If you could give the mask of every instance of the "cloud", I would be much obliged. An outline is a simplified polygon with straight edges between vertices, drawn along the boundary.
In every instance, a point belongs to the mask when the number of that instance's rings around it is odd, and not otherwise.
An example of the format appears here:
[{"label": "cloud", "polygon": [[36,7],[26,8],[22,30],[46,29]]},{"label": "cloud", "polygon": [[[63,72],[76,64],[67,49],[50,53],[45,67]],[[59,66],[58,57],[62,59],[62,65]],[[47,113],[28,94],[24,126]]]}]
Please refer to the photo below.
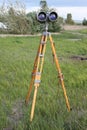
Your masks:
[{"label": "cloud", "polygon": [[[78,6],[82,7],[83,6],[87,6],[87,0],[46,0],[48,5],[49,6],[50,6],[54,5],[55,7],[60,6],[58,7],[62,7],[65,6],[63,7],[68,6],[66,7],[74,6],[72,7]],[[24,1],[25,1],[26,6],[39,6],[40,2],[40,0],[33,0],[35,1],[29,0],[22,0]],[[2,0],[0,0],[0,1],[1,1]],[[21,1],[21,0],[20,0],[20,1]]]},{"label": "cloud", "polygon": [[82,19],[87,18],[87,7],[57,7],[56,9],[59,14],[59,16],[61,16],[65,18],[66,18],[67,13],[71,13],[74,20],[84,20]]},{"label": "cloud", "polygon": [[38,11],[40,8],[36,6],[34,7],[28,7],[26,10],[27,14],[29,12],[35,11]]},{"label": "cloud", "polygon": [[[71,13],[72,15],[73,20],[83,20],[85,17],[87,20],[87,0],[65,0],[67,1],[61,0],[52,0],[54,1],[47,0],[48,5],[51,9],[52,8],[56,9],[59,15],[60,16],[64,18],[68,17],[67,16],[67,13]],[[35,0],[35,2],[34,2],[31,0],[24,0],[21,2],[25,3],[26,7],[26,11],[27,13],[30,12],[39,10],[39,6],[40,0]],[[0,5],[4,4],[3,3],[3,0],[0,0]],[[6,3],[5,6],[8,2],[8,0],[5,0]],[[11,1],[13,2],[16,0]],[[76,7],[74,6],[77,5]],[[22,0],[18,0],[20,1]],[[70,6],[71,4],[71,8]]]},{"label": "cloud", "polygon": [[[58,15],[64,18],[68,17],[67,16],[67,13],[71,13],[72,15],[73,20],[81,20],[82,21],[85,17],[87,20],[87,7],[54,7],[52,6],[51,8],[57,9],[56,10],[58,13]],[[37,6],[33,7],[28,7],[26,11],[28,12],[26,13],[39,10],[39,7],[35,7]]]},{"label": "cloud", "polygon": [[53,5],[61,7],[68,7],[73,6],[73,7],[77,6],[82,7],[83,6],[87,6],[87,0],[52,0],[54,1],[47,0],[49,5]]}]

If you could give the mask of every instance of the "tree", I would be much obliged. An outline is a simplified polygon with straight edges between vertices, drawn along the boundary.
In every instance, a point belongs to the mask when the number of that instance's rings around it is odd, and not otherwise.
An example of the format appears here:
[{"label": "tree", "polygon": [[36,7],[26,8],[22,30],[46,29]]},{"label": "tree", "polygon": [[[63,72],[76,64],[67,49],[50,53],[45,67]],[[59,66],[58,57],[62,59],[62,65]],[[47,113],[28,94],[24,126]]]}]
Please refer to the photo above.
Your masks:
[{"label": "tree", "polygon": [[64,21],[68,24],[69,24],[73,25],[74,23],[74,21],[72,19],[72,14],[70,13],[67,14],[67,19]]},{"label": "tree", "polygon": [[87,21],[86,18],[84,18],[82,23],[83,25],[87,25]]},{"label": "tree", "polygon": [[29,22],[30,31],[28,31],[32,34],[36,33],[37,32],[42,31],[40,29],[40,25],[37,20],[36,17],[37,12],[31,12],[27,14],[27,18]]},{"label": "tree", "polygon": [[15,2],[14,6],[12,3],[8,6],[8,8],[7,23],[6,23],[8,27],[10,33],[24,34],[28,32],[29,30],[29,24],[28,19],[27,19],[25,10],[24,6],[20,3],[16,1]]},{"label": "tree", "polygon": [[5,1],[3,0],[2,5],[0,7],[0,21],[3,27],[4,28],[0,28],[0,33],[7,33],[7,28],[5,24],[6,20],[5,17],[6,19],[7,13],[5,7]]},{"label": "tree", "polygon": [[7,14],[6,12],[5,5],[5,1],[3,1],[2,5],[0,7],[0,22],[4,22],[3,23],[5,22],[5,18]]},{"label": "tree", "polygon": [[41,10],[47,11],[48,10],[48,6],[46,0],[41,0],[40,2]]},{"label": "tree", "polygon": [[5,6],[5,9],[3,5],[2,7],[4,8],[1,8],[2,10],[0,14],[0,21],[4,21],[3,22],[7,27],[7,29],[8,33],[12,33],[23,34],[27,33],[29,30],[29,22],[26,16],[25,7],[26,6],[22,3],[21,3],[17,0],[14,1],[16,2],[12,3],[11,2],[7,5],[7,9]]},{"label": "tree", "polygon": [[27,14],[22,13],[22,9],[21,11],[17,10],[19,11],[16,10],[12,7],[10,7],[8,11],[7,21],[7,25],[10,32],[11,33],[23,34],[27,33],[28,29],[29,29],[28,22],[26,15]]},{"label": "tree", "polygon": [[[15,2],[13,3],[11,3],[11,0],[8,6],[4,8],[1,8],[0,15],[0,21],[4,21],[2,22],[6,25],[8,33],[23,34],[27,33],[31,33],[34,34],[32,33],[42,32],[44,28],[44,24],[38,22],[37,18],[36,17],[36,16],[38,12],[33,12],[26,14],[25,10],[25,6],[21,3],[20,4],[19,0],[15,0]],[[57,31],[56,32],[60,30],[60,23],[63,23],[59,21],[62,21],[62,19],[58,18],[56,22],[49,22],[49,31],[53,31],[53,32]],[[46,0],[41,0],[40,3],[41,9],[37,11],[45,11],[46,13],[48,12],[55,11],[55,9],[51,8],[50,10],[48,7]],[[6,4],[2,4],[4,5]],[[5,6],[1,6],[3,7]]]}]

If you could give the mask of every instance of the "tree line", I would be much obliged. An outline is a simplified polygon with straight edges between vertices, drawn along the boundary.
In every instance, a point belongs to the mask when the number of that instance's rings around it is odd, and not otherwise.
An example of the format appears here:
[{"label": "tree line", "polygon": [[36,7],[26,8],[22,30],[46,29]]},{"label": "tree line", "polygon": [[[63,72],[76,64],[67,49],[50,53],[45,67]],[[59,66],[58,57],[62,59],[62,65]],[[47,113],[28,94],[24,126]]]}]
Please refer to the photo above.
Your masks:
[{"label": "tree line", "polygon": [[[39,23],[36,18],[36,14],[39,13],[37,12],[42,10],[45,11],[52,11],[56,9],[49,9],[46,1],[45,0],[41,0],[40,3],[40,5],[41,9],[37,11],[28,13],[26,15],[26,10],[24,4],[21,3],[16,0],[15,3],[15,4],[10,3],[6,9],[4,5],[3,4],[0,8],[0,22],[1,22],[7,27],[4,29],[0,29],[1,34],[2,33],[6,33],[21,34],[32,34],[42,32],[44,28],[44,24]],[[53,32],[57,32],[61,30],[61,25],[65,23],[70,24],[74,24],[74,21],[72,19],[72,14],[68,13],[70,14],[67,14],[67,17],[65,21],[62,17],[58,16],[58,17],[57,21],[52,23],[51,21],[49,24],[49,31]]]},{"label": "tree line", "polygon": [[[44,24],[39,23],[36,18],[36,16],[38,12],[38,11],[31,12],[26,14],[26,12],[25,8],[21,3],[15,2],[15,4],[12,4],[12,3],[8,5],[7,9],[6,9],[2,6],[0,9],[0,22],[1,22],[5,25],[7,29],[4,30],[6,34],[7,31],[7,33],[20,34],[27,34],[31,33],[29,34],[37,33],[42,31],[44,27]],[[49,23],[49,31],[55,32],[59,31],[61,27],[60,28],[60,23],[64,22],[63,21],[63,20],[60,16],[59,19],[54,23]],[[44,7],[41,6],[41,11],[43,7],[43,10],[46,10],[47,7],[48,9],[47,5],[42,6]]]}]

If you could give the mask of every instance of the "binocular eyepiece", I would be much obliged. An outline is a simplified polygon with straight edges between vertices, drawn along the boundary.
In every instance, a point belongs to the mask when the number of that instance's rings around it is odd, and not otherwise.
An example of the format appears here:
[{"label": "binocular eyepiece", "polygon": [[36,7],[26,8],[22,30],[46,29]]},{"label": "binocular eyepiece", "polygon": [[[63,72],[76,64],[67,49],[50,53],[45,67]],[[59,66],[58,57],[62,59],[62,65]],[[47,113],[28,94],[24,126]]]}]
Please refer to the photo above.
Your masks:
[{"label": "binocular eyepiece", "polygon": [[54,11],[49,13],[50,12],[46,13],[43,11],[41,13],[40,11],[37,15],[37,20],[42,23],[47,22],[48,21],[49,23],[49,21],[52,22],[56,21],[58,17],[57,13],[55,12]]}]

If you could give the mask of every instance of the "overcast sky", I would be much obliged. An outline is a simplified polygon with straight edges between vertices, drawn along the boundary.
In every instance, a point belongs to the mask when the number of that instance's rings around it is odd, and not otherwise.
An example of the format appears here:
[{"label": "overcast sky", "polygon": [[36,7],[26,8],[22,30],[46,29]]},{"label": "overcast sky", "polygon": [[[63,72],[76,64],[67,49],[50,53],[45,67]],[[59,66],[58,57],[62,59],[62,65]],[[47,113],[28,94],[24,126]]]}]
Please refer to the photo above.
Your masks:
[{"label": "overcast sky", "polygon": [[[61,16],[65,18],[66,18],[67,13],[71,13],[74,20],[83,20],[83,18],[87,18],[87,0],[46,0],[48,5],[51,9],[51,7],[57,8],[56,9],[58,12],[59,16]],[[27,12],[31,11],[35,10],[34,11],[38,9],[40,1],[41,0],[19,0],[17,1],[22,1],[25,5],[26,6],[26,10]],[[13,3],[13,2],[17,0],[1,0],[0,1],[0,5],[2,5],[3,1],[5,1],[6,4],[7,2],[8,1],[9,1]]]},{"label": "overcast sky", "polygon": [[[46,0],[49,6],[53,6],[51,5],[58,6],[87,6],[87,0]],[[40,1],[41,0],[23,0],[27,2],[26,3],[30,6],[38,6]]]}]

